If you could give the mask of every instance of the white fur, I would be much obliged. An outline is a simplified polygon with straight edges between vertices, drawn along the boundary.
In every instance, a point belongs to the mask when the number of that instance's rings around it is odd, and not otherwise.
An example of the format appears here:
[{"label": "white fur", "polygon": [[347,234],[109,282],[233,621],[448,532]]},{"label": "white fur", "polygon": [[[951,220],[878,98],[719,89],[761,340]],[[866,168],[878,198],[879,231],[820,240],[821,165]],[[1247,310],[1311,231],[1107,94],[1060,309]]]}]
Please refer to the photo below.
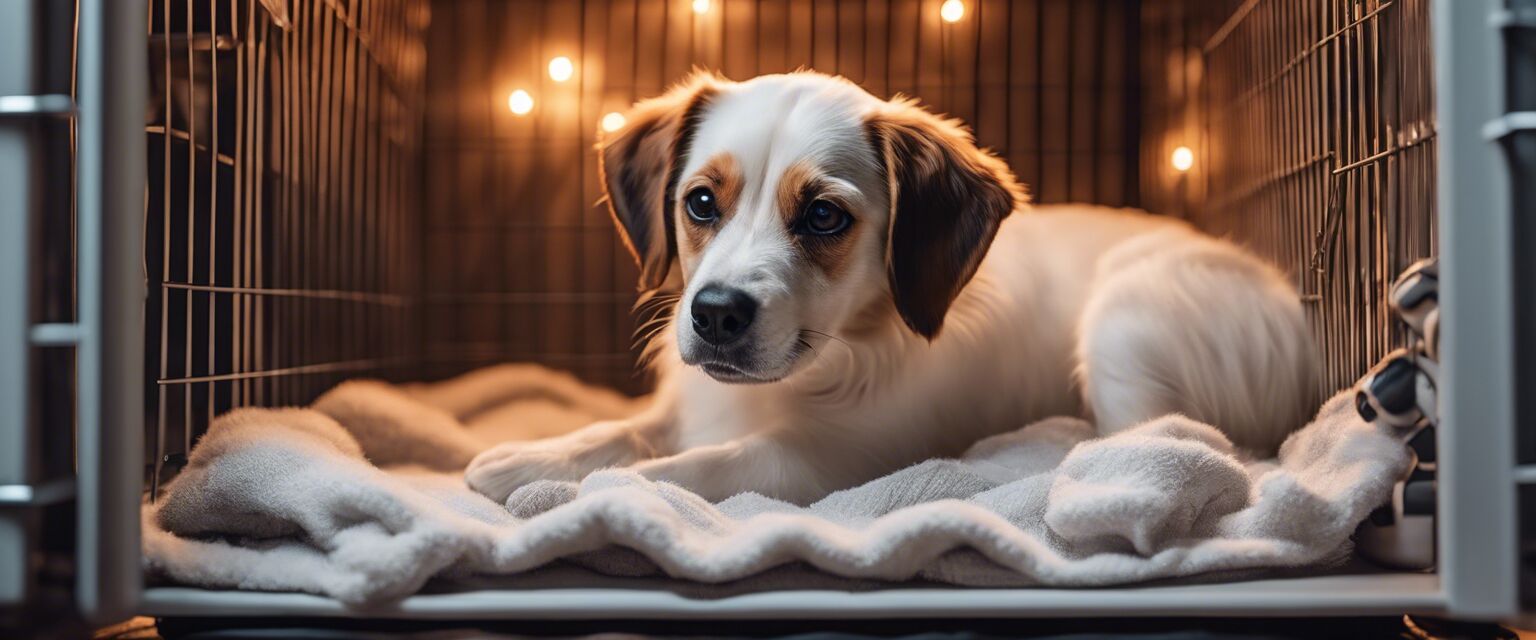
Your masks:
[{"label": "white fur", "polygon": [[[649,478],[674,481],[714,500],[749,490],[802,503],[928,458],[956,456],[981,439],[1054,415],[1094,416],[1101,432],[1117,431],[1165,414],[1180,413],[1218,426],[1242,447],[1269,453],[1317,407],[1313,345],[1296,294],[1276,270],[1230,243],[1203,236],[1180,222],[1135,211],[1089,206],[1023,207],[1004,220],[980,268],[950,307],[941,333],[931,343],[907,328],[892,309],[883,260],[891,197],[878,172],[880,157],[862,134],[863,119],[882,110],[915,109],[909,102],[882,102],[846,82],[812,73],[719,84],[692,142],[681,184],[712,154],[732,153],[746,176],[741,205],[702,252],[679,251],[680,315],[703,282],[722,282],[748,290],[763,303],[754,327],[756,373],[774,383],[726,384],[683,362],[704,352],[685,320],[658,335],[653,358],[661,379],[651,407],[631,419],[607,422],[555,439],[503,445],[481,454],[466,470],[470,486],[500,501],[521,485],[541,478],[574,479],[604,466],[630,466]],[[787,165],[806,157],[827,170],[850,196],[859,233],[847,270],[834,278],[805,265],[772,207],[774,188]],[[797,358],[793,340],[802,328],[833,336]]]}]

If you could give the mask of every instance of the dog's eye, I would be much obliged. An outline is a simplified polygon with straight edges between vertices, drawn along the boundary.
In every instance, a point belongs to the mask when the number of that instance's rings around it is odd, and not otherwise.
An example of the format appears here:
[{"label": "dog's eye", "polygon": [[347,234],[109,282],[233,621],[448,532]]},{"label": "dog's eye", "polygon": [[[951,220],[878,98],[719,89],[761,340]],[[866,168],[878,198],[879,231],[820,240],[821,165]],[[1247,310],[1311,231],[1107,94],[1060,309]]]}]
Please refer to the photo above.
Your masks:
[{"label": "dog's eye", "polygon": [[846,229],[852,222],[851,216],[845,211],[836,205],[824,200],[816,200],[807,207],[803,216],[801,225],[803,232],[815,235],[834,235]]},{"label": "dog's eye", "polygon": [[716,197],[709,189],[700,187],[693,190],[686,196],[685,203],[689,217],[696,222],[703,223],[709,223],[719,218]]}]

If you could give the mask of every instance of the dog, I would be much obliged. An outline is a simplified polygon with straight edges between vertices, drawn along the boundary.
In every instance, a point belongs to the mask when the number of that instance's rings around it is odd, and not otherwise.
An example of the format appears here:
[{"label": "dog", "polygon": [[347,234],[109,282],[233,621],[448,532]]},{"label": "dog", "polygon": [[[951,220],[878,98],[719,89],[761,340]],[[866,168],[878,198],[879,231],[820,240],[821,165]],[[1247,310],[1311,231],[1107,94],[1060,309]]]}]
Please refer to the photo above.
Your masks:
[{"label": "dog", "polygon": [[1053,415],[1084,415],[1107,434],[1174,412],[1217,426],[1245,451],[1269,454],[1318,407],[1316,352],[1298,296],[1279,271],[1236,245],[1201,234],[1180,221],[1136,211],[1089,206],[1032,206],[1006,164],[978,147],[960,123],[934,115],[909,99],[880,100],[843,78],[798,71],[735,82],[704,72],[631,109],[622,128],[599,142],[605,198],[619,231],[639,264],[640,288],[673,311],[646,351],[659,379],[651,405],[628,418],[599,422],[557,438],[503,444],[479,454],[465,471],[467,484],[498,502],[537,479],[575,480],[596,469],[625,466],[650,479],[676,483],[712,501],[748,491],[802,504],[926,459],[959,455],[974,442]]}]

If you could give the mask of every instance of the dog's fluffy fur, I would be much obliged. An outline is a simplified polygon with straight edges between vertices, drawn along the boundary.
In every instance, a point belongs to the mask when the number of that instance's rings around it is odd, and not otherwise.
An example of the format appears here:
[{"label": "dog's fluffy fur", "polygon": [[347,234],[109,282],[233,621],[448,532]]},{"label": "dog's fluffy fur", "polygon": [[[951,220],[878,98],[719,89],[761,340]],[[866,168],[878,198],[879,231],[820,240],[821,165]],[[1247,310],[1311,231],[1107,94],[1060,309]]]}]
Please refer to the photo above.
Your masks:
[{"label": "dog's fluffy fur", "polygon": [[[538,478],[575,479],[599,467],[630,466],[649,478],[676,482],[714,500],[748,490],[804,503],[927,458],[957,455],[977,440],[1056,414],[1088,415],[1107,433],[1168,413],[1181,413],[1221,427],[1240,447],[1270,452],[1316,408],[1315,353],[1296,294],[1276,270],[1232,244],[1201,235],[1180,222],[1132,211],[1088,206],[1031,207],[1005,164],[976,147],[958,123],[933,116],[905,98],[882,102],[847,81],[812,72],[734,82],[702,74],[630,111],[626,126],[601,143],[602,165],[611,211],[641,266],[641,288],[673,310],[670,322],[650,343],[659,384],[651,406],[630,418],[599,423],[559,438],[501,445],[478,456],[466,471],[469,485],[498,501]],[[726,287],[755,300],[757,312],[741,338],[723,345],[706,340],[689,319],[698,293],[705,286]],[[830,237],[806,232],[803,217],[816,200],[846,212],[852,224]],[[710,193],[719,215],[704,223],[689,216],[687,196],[700,188]]]}]

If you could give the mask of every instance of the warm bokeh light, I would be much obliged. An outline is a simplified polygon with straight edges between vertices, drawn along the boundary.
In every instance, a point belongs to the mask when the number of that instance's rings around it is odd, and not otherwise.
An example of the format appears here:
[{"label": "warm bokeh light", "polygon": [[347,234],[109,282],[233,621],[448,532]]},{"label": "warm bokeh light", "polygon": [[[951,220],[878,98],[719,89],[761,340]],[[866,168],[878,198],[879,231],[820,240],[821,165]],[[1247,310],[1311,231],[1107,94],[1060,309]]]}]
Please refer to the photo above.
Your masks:
[{"label": "warm bokeh light", "polygon": [[692,9],[697,14],[703,14],[709,11],[711,4],[710,0],[692,0]]},{"label": "warm bokeh light", "polygon": [[528,114],[532,110],[534,103],[532,96],[526,91],[521,89],[517,89],[512,92],[508,99],[508,106],[512,113],[519,116]]},{"label": "warm bokeh light", "polygon": [[570,79],[574,72],[574,65],[570,58],[563,56],[553,58],[549,63],[548,70],[551,79],[557,82],[563,82]]},{"label": "warm bokeh light", "polygon": [[942,19],[947,22],[954,23],[962,19],[965,13],[965,4],[960,0],[947,0],[941,5],[940,14]]},{"label": "warm bokeh light", "polygon": [[1194,160],[1193,153],[1191,149],[1185,146],[1179,146],[1173,152],[1171,156],[1171,162],[1173,167],[1180,172],[1186,172],[1192,167]]},{"label": "warm bokeh light", "polygon": [[614,132],[623,127],[626,122],[625,118],[621,113],[615,112],[610,112],[601,119],[601,128],[607,132]]}]

